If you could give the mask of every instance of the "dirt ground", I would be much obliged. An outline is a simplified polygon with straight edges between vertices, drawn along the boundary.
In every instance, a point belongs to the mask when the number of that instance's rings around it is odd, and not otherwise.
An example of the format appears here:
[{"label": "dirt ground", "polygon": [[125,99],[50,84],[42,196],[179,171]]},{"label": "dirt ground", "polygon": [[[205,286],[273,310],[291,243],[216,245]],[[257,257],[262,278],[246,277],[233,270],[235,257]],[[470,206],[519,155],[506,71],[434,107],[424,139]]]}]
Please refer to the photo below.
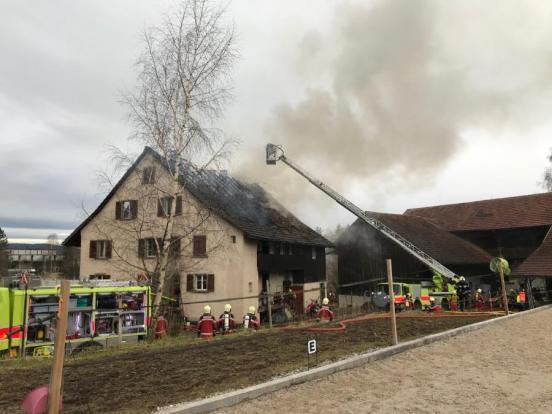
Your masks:
[{"label": "dirt ground", "polygon": [[[333,360],[355,353],[390,345],[389,320],[369,320],[348,325],[344,332],[315,333],[298,330],[285,332],[280,330],[222,337],[208,342],[189,338],[186,345],[170,343],[165,347],[136,347],[129,351],[99,352],[95,355],[77,359],[69,358],[64,368],[64,404],[66,413],[97,413],[118,412],[147,413],[160,406],[202,398],[215,393],[248,386],[294,370],[306,368],[306,343],[309,338],[317,338],[319,352],[318,362]],[[5,363],[0,365],[0,400],[2,404],[2,412],[18,412],[18,408],[25,395],[35,387],[48,382],[51,360],[20,363]],[[420,319],[400,319],[398,323],[399,337],[405,340],[479,321],[488,317],[452,318],[425,317]],[[256,408],[249,408],[249,412],[256,412]]]},{"label": "dirt ground", "polygon": [[288,412],[313,413],[327,412],[352,413],[523,413],[552,413],[552,407],[552,310],[546,310],[509,321],[505,324],[497,325],[409,351],[363,367],[331,375],[324,379],[303,384],[283,390],[217,413],[281,413],[284,406]]}]

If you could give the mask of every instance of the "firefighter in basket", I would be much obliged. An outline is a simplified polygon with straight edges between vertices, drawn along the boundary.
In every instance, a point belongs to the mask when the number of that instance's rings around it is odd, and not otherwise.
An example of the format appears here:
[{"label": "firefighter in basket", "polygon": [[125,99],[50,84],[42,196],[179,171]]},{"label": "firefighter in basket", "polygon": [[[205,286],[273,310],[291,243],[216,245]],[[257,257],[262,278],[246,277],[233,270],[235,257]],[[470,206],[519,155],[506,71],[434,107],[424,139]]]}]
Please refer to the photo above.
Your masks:
[{"label": "firefighter in basket", "polygon": [[329,299],[325,297],[322,301],[322,306],[318,311],[316,315],[318,321],[332,321],[334,317],[334,313],[330,310],[329,305]]},{"label": "firefighter in basket", "polygon": [[224,308],[224,312],[220,316],[218,322],[219,327],[220,331],[223,335],[228,334],[234,331],[235,327],[235,323],[234,316],[231,312],[231,304],[225,304]]},{"label": "firefighter in basket", "polygon": [[244,329],[254,329],[256,332],[260,327],[260,322],[256,315],[256,310],[255,306],[250,306],[246,315],[244,315],[243,320],[243,325]]},{"label": "firefighter in basket", "polygon": [[216,332],[217,324],[216,320],[211,313],[211,308],[209,305],[205,305],[203,311],[203,315],[199,318],[197,326],[197,330],[198,336],[204,339],[209,339],[214,336],[215,336]]}]

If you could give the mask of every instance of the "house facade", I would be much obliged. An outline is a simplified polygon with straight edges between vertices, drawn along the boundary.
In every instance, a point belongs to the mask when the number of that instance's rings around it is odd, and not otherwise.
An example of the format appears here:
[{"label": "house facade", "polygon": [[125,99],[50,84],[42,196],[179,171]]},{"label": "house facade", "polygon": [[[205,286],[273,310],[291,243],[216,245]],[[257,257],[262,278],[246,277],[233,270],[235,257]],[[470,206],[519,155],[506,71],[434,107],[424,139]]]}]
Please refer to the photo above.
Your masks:
[{"label": "house facade", "polygon": [[[168,190],[171,181],[170,168],[159,154],[147,147],[144,151],[93,213],[64,241],[65,246],[81,246],[80,279],[136,280],[146,273],[154,280],[159,268],[158,251],[163,245],[163,237],[170,233],[166,296],[182,302],[185,313],[193,320],[200,315],[205,304],[210,304],[215,314],[222,313],[225,303],[231,303],[235,315],[243,315],[249,306],[259,306],[258,295],[268,287],[275,292],[291,288],[298,292],[310,292],[325,279],[325,249],[330,243],[296,218],[278,203],[258,185],[242,182],[221,171],[194,170],[183,163],[177,198],[170,196]],[[304,293],[303,300],[307,300],[310,293]]]}]

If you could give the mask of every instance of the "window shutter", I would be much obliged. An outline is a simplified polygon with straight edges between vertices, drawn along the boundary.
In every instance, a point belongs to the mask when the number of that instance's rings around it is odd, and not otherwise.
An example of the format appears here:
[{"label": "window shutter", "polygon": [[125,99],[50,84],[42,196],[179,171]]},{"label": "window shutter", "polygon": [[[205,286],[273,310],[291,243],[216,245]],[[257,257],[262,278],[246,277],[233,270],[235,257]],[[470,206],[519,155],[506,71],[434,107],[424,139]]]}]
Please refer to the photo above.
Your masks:
[{"label": "window shutter", "polygon": [[189,292],[193,291],[193,274],[188,274],[187,277],[187,282],[186,286],[187,286],[186,290]]},{"label": "window shutter", "polygon": [[156,247],[158,250],[158,255],[160,255],[163,250],[163,243],[164,243],[162,238],[157,238],[157,242]]},{"label": "window shutter", "polygon": [[135,219],[137,218],[138,202],[137,200],[132,200],[130,201],[131,211],[131,216],[134,220]]},{"label": "window shutter", "polygon": [[193,255],[196,256],[206,256],[206,236],[203,235],[193,236]]},{"label": "window shutter", "polygon": [[178,256],[180,255],[181,239],[177,237],[173,237],[172,239],[171,237],[171,254],[174,256]]},{"label": "window shutter", "polygon": [[106,258],[109,259],[112,257],[112,243],[109,239],[107,242],[106,240]]},{"label": "window shutter", "polygon": [[141,259],[142,258],[145,256],[145,239],[139,239],[138,244],[138,255]]},{"label": "window shutter", "polygon": [[160,199],[158,199],[158,203],[157,216],[159,217],[163,217],[165,216],[164,213],[162,204]]},{"label": "window shutter", "polygon": [[177,215],[181,215],[182,213],[182,196],[177,196],[176,199],[175,212],[175,216]]},{"label": "window shutter", "polygon": [[215,289],[214,284],[214,274],[208,274],[207,277],[207,291],[210,292],[214,292]]},{"label": "window shutter", "polygon": [[121,202],[116,202],[116,209],[115,216],[117,220],[121,220]]},{"label": "window shutter", "polygon": [[97,257],[96,248],[96,242],[95,240],[91,240],[90,242],[89,257],[91,258],[95,258]]}]

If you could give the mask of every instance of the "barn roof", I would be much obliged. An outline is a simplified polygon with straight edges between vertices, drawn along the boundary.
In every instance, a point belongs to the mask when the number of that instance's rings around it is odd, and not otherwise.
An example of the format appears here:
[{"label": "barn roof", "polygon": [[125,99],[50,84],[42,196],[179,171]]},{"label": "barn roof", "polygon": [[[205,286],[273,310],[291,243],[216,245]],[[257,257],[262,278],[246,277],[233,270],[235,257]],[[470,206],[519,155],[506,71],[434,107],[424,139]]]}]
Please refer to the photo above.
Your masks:
[{"label": "barn roof", "polygon": [[[242,231],[252,239],[264,240],[321,246],[332,246],[330,242],[299,220],[272,197],[258,184],[247,183],[230,176],[225,172],[213,170],[203,170],[190,173],[182,181],[185,188],[207,208],[215,212]],[[71,235],[64,241],[64,245],[80,245],[80,231],[107,203],[115,194],[117,190],[146,154],[152,154],[162,165],[166,167],[166,162],[156,151],[146,146],[144,151],[93,213],[75,229]]]},{"label": "barn roof", "polygon": [[442,264],[449,265],[480,264],[489,262],[492,258],[485,251],[477,246],[458,237],[453,234],[441,229],[428,221],[420,217],[395,214],[387,214],[381,213],[367,212],[372,216],[414,244]]},{"label": "barn roof", "polygon": [[513,270],[512,275],[522,277],[552,277],[552,233],[550,230],[540,246],[525,260],[516,268]]},{"label": "barn roof", "polygon": [[528,195],[445,205],[410,209],[406,210],[405,215],[421,217],[430,221],[442,228],[449,231],[484,230],[506,229],[521,228],[552,225],[552,193],[541,193]]}]

